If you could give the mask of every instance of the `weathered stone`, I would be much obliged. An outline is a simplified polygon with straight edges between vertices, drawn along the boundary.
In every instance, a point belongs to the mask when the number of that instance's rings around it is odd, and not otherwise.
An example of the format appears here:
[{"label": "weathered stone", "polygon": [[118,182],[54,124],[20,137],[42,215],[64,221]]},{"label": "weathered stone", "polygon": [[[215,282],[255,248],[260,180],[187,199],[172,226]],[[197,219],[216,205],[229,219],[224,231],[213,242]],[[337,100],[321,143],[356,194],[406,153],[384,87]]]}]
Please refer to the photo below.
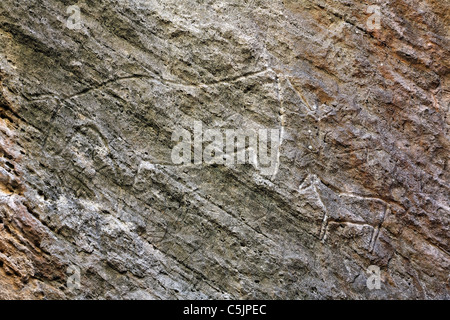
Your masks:
[{"label": "weathered stone", "polygon": [[[378,1],[280,0],[122,0],[74,1],[1,0],[0,13],[0,299],[220,299],[287,299],[450,298],[449,183],[449,2],[429,0]],[[194,121],[201,121],[204,129],[237,130],[280,129],[281,139],[276,173],[268,175],[249,164],[173,164],[173,132],[183,128],[194,134]],[[369,290],[367,268],[373,264],[381,269],[381,289]],[[73,276],[71,266],[79,267],[80,287],[71,287]],[[379,7],[381,25],[377,24],[371,4]],[[80,22],[73,10],[74,3],[80,7]]]}]

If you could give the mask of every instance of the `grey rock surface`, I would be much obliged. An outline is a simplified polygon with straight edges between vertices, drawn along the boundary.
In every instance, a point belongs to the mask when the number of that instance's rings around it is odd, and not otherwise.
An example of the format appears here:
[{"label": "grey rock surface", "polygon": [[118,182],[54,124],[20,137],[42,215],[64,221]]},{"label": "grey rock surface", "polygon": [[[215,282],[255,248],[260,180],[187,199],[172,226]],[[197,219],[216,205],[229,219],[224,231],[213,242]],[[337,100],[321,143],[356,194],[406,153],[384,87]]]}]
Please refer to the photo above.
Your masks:
[{"label": "grey rock surface", "polygon": [[[121,0],[75,1],[61,0],[1,0],[0,13],[0,299],[450,299],[449,182],[449,1],[428,0],[361,1],[301,0]],[[173,131],[183,128],[192,133],[195,120],[210,129],[280,129],[279,165],[273,175],[264,175],[251,164],[174,164],[171,158]],[[381,269],[381,289],[371,290],[366,286],[371,264]],[[80,270],[80,287],[68,287],[71,265]],[[380,25],[373,30],[369,5],[380,6]],[[80,17],[75,14],[72,5],[80,7]]]}]

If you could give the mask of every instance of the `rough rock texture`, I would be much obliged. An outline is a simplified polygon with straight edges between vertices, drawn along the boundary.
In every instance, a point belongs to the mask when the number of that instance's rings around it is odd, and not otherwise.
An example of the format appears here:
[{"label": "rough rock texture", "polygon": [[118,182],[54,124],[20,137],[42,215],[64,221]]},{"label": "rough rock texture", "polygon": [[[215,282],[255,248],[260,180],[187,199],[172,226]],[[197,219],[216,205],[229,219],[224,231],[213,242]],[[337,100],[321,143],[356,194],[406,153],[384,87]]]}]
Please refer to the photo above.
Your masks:
[{"label": "rough rock texture", "polygon": [[[389,1],[319,0],[95,0],[1,0],[0,13],[0,298],[5,299],[158,299],[251,298],[287,299],[450,298],[449,185],[449,2],[440,0],[393,0]],[[177,127],[192,130],[194,120],[202,121],[205,128],[283,128],[279,170],[272,176],[264,176],[251,165],[175,165],[171,162],[172,134]],[[369,290],[366,285],[369,265],[381,267],[381,290]],[[81,8],[81,30],[67,28],[68,7],[75,3]],[[369,30],[367,7],[374,4],[381,7],[381,29]],[[74,265],[81,269],[81,288],[67,287],[68,267]]]}]

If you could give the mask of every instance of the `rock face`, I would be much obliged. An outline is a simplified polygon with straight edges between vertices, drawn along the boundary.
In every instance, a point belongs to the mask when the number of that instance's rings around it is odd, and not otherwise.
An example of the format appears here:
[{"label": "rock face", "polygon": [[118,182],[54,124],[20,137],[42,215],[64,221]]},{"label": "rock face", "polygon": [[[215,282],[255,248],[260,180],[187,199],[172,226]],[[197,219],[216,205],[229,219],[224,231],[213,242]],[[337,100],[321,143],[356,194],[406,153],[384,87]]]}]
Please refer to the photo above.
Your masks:
[{"label": "rock face", "polygon": [[[450,299],[449,184],[449,2],[436,0],[346,1],[316,0],[95,0],[1,0],[0,9],[0,299],[378,299]],[[179,129],[193,134],[195,120],[206,129],[280,129],[276,168],[269,176],[250,164],[174,163],[171,154],[177,144],[172,135]],[[369,286],[380,276],[380,289]],[[368,273],[369,265],[381,272]]]}]

